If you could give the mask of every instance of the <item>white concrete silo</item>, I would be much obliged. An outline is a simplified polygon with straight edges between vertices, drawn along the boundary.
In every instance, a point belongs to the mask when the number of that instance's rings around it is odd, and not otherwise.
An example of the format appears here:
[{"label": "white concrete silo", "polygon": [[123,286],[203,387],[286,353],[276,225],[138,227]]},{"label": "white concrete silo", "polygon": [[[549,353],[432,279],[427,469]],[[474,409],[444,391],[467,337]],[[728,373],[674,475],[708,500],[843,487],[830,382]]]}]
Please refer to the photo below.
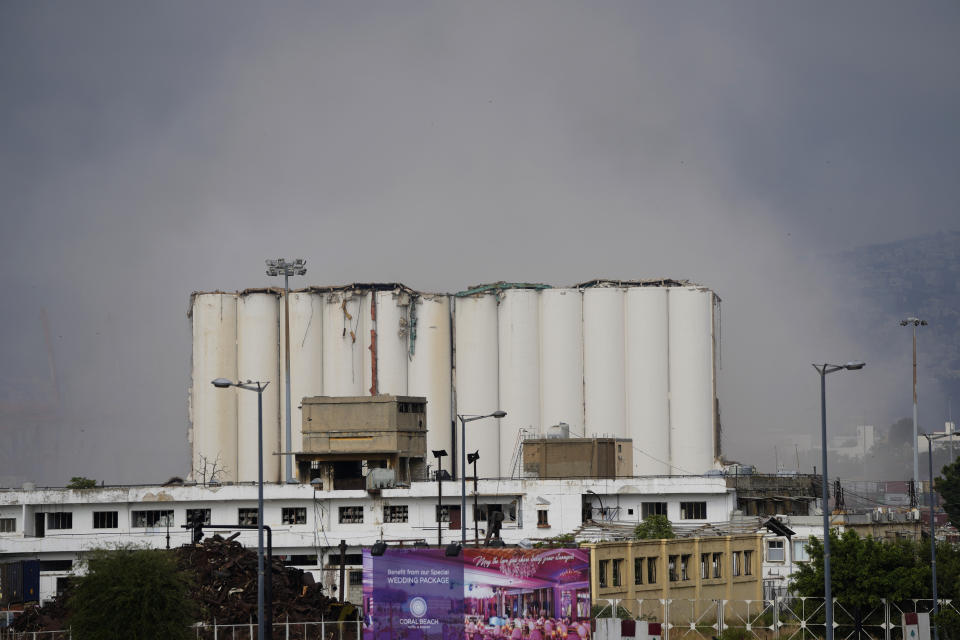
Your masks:
[{"label": "white concrete silo", "polygon": [[670,473],[670,436],[668,334],[668,289],[658,286],[630,287],[626,292],[626,387],[628,436],[632,439],[634,475],[664,475]]},{"label": "white concrete silo", "polygon": [[714,293],[707,288],[691,287],[673,287],[669,289],[670,411],[671,428],[670,443],[674,473],[701,474],[713,467],[715,455],[715,401],[713,317]]},{"label": "white concrete silo", "polygon": [[569,425],[571,435],[578,437],[584,435],[583,320],[582,295],[580,290],[568,288],[545,289],[540,292],[541,400],[541,433],[551,426],[563,423]]},{"label": "white concrete silo", "polygon": [[362,304],[366,293],[350,289],[329,292],[324,299],[323,336],[323,370],[324,396],[360,396],[368,394],[364,383],[370,378],[365,366],[368,360],[364,353],[365,344],[369,345],[369,339],[364,338],[367,326],[364,310],[369,311],[369,307]]},{"label": "white concrete silo", "polygon": [[217,378],[237,379],[237,299],[234,293],[199,293],[193,296],[191,307],[192,337],[192,374],[190,404],[192,451],[191,479],[199,483],[214,481],[228,482],[237,480],[237,393],[215,388],[210,382]]},{"label": "white concrete silo", "polygon": [[376,391],[381,394],[408,395],[408,319],[411,296],[404,290],[399,289],[391,291],[378,291],[374,293],[376,314],[376,364],[377,380]]},{"label": "white concrete silo", "polygon": [[[277,293],[260,290],[244,292],[240,295],[237,314],[237,374],[240,381],[270,382],[262,394],[263,434],[263,476],[265,482],[279,482],[280,458],[274,454],[280,451],[280,400],[281,396],[279,346],[279,303]],[[237,400],[237,480],[241,482],[257,481],[258,475],[258,401],[256,392],[237,389],[223,393],[235,392]]]},{"label": "white concrete silo", "polygon": [[445,295],[428,295],[420,294],[411,301],[406,338],[409,356],[408,375],[408,395],[427,397],[427,463],[435,468],[430,451],[443,449],[454,455],[451,425],[451,366],[452,362],[451,341],[451,318],[450,297]]},{"label": "white concrete silo", "polygon": [[[498,314],[499,384],[499,406],[488,409],[485,414],[499,409],[507,412],[507,416],[499,420],[500,462],[500,477],[511,477],[519,468],[519,439],[522,428],[533,436],[540,430],[540,371],[539,290],[514,288],[504,290],[501,296]],[[468,423],[468,431],[480,422]]]},{"label": "white concrete silo", "polygon": [[[300,407],[304,397],[323,395],[323,294],[309,291],[295,291],[290,293],[289,307],[290,311],[291,428],[292,434],[291,452],[302,452],[302,413]],[[285,380],[285,338],[284,305],[280,300],[280,338],[281,412],[281,431],[284,435],[281,441],[286,452],[285,427],[286,423]]]},{"label": "white concrete silo", "polygon": [[[499,407],[498,298],[493,292],[456,297],[454,310],[455,328],[455,373],[456,413],[481,415],[495,412]],[[478,474],[482,477],[500,477],[500,452],[499,419],[489,418],[469,423],[465,440],[467,451],[479,451]],[[457,442],[455,447],[458,455],[461,443]],[[457,468],[461,458],[457,455]],[[458,440],[460,428],[457,424]]]},{"label": "white concrete silo", "polygon": [[625,368],[624,291],[621,287],[605,286],[594,286],[583,290],[585,434],[589,436],[607,435],[617,437],[626,437]]}]

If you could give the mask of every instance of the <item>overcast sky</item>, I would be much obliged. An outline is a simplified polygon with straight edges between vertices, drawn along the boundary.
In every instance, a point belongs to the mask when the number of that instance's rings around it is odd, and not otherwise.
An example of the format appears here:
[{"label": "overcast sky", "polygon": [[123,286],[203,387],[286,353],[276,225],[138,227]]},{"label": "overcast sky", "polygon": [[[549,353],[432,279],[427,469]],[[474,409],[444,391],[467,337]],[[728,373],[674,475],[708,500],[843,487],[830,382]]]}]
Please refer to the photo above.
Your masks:
[{"label": "overcast sky", "polygon": [[[397,280],[419,290],[448,291],[499,279],[566,285],[594,278],[684,277],[711,287],[723,298],[723,365],[720,387],[727,455],[767,465],[776,433],[819,433],[819,380],[809,363],[863,358],[866,371],[830,377],[832,430],[909,415],[909,338],[899,346],[864,344],[842,317],[857,305],[835,286],[833,256],[849,248],[956,228],[960,137],[960,6],[953,2],[338,2],[20,2],[0,3],[0,322],[0,399],[8,415],[3,476],[56,484],[79,474],[113,483],[147,483],[189,471],[186,434],[190,339],[186,313],[190,291],[276,285],[263,274],[263,258],[284,256],[308,259],[307,285]],[[940,398],[929,419],[942,420]]]}]

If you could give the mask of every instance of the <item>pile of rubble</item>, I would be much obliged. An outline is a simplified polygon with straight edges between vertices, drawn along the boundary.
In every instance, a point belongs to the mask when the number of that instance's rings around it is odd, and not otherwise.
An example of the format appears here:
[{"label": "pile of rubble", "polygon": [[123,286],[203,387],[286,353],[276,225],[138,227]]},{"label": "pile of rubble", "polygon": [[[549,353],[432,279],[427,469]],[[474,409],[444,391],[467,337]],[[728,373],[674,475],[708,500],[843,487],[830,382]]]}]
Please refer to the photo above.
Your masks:
[{"label": "pile of rubble", "polygon": [[[188,544],[174,550],[179,565],[191,578],[192,590],[190,597],[200,608],[200,621],[207,623],[230,624],[241,624],[257,618],[257,553],[236,542],[237,533],[226,539],[216,534],[196,544]],[[272,572],[265,566],[272,578],[273,621],[278,622],[300,622],[354,620],[360,615],[358,611],[351,603],[340,603],[324,594],[321,585],[314,582],[313,575],[296,568],[284,566],[276,557],[272,563]],[[44,606],[27,609],[13,622],[16,631],[38,631],[66,629],[68,624],[65,604],[70,596],[69,586],[65,592]]]}]

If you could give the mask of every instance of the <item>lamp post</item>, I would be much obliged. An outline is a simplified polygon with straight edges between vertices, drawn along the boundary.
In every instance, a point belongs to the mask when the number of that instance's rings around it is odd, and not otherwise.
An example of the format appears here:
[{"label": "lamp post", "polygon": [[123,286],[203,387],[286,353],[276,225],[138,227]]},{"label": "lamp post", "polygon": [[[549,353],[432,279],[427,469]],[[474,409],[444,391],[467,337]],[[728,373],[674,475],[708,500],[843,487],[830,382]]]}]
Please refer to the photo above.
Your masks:
[{"label": "lamp post", "polygon": [[436,471],[438,486],[438,502],[437,517],[438,539],[438,546],[442,544],[442,488],[441,465],[442,457],[449,455],[444,448],[440,450],[432,450],[433,455],[437,461],[437,471]]},{"label": "lamp post", "polygon": [[828,374],[843,370],[860,370],[866,365],[862,362],[849,362],[844,365],[820,364],[812,364],[821,376],[821,436],[822,458],[822,502],[824,549],[824,580],[826,621],[825,626],[825,640],[833,640],[833,619],[832,590],[830,568],[830,534],[829,520],[830,512],[829,507],[826,424],[826,409],[825,378]]},{"label": "lamp post", "polygon": [[292,442],[291,404],[290,359],[289,295],[289,276],[294,275],[306,275],[305,259],[296,259],[292,262],[288,262],[283,258],[273,260],[269,259],[265,261],[267,268],[265,273],[269,276],[276,276],[282,273],[284,277],[285,361],[286,415],[285,433],[286,437],[286,483],[292,483],[297,482],[293,475]]},{"label": "lamp post", "polygon": [[271,637],[272,630],[267,628],[267,623],[265,614],[264,587],[264,536],[263,481],[263,456],[262,393],[269,383],[257,381],[236,382],[223,378],[217,378],[211,382],[216,388],[228,388],[232,386],[257,393],[258,401],[258,515],[257,520],[258,542],[258,565],[257,588],[258,623],[258,637],[267,640]]},{"label": "lamp post", "polygon": [[932,441],[953,434],[943,434],[939,435],[923,434],[928,443],[929,477],[929,501],[930,523],[931,555],[933,610],[934,617],[932,621],[933,627],[933,634],[934,640],[938,640],[938,630],[936,624],[936,616],[938,612],[938,604],[936,562],[935,531],[934,489],[933,476]]},{"label": "lamp post", "polygon": [[460,472],[461,480],[461,533],[462,535],[461,544],[466,545],[466,456],[465,433],[466,423],[477,420],[491,417],[502,418],[507,415],[505,411],[499,410],[489,414],[479,415],[466,415],[456,414],[461,424],[461,440],[460,444],[461,454],[461,468]]},{"label": "lamp post", "polygon": [[913,478],[915,487],[920,486],[919,466],[918,455],[918,411],[917,380],[917,327],[922,326],[927,326],[927,321],[914,317],[910,317],[900,321],[900,326],[913,326],[913,437]]},{"label": "lamp post", "polygon": [[[478,520],[478,486],[477,463],[480,456],[478,451],[476,451],[467,455],[467,462],[473,464],[474,474],[474,512],[475,544],[477,544],[479,539]],[[465,519],[465,514],[461,516]]]}]

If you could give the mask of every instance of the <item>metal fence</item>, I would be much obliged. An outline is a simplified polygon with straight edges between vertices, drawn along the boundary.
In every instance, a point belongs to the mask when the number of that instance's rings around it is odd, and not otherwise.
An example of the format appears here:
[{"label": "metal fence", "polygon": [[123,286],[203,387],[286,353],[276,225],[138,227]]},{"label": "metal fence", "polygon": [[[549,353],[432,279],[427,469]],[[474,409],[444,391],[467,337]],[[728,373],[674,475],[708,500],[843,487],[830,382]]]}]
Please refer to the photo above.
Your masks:
[{"label": "metal fence", "polygon": [[[825,614],[824,599],[785,596],[767,600],[624,599],[594,601],[593,618],[616,617],[662,623],[663,640],[710,640],[717,637],[726,640],[813,640],[825,637]],[[834,637],[838,640],[903,640],[901,614],[912,612],[932,612],[932,599],[918,599],[896,602],[881,599],[876,605],[856,608],[834,599]],[[951,600],[939,600],[939,608],[957,610],[957,605]]]},{"label": "metal fence", "polygon": [[[274,622],[272,636],[273,640],[359,640],[361,636],[361,621],[360,621]],[[257,640],[257,624],[252,621],[242,624],[198,624],[190,628],[198,640]],[[7,629],[0,631],[0,640],[74,640],[70,630],[28,632],[17,632]]]}]

